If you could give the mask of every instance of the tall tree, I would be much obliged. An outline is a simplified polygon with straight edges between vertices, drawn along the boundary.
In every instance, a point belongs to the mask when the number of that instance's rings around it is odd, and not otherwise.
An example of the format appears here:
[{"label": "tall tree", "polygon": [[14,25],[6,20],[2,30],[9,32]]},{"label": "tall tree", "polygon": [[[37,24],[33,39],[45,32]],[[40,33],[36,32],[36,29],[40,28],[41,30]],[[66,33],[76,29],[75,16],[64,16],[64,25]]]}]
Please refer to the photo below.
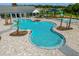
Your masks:
[{"label": "tall tree", "polygon": [[64,14],[63,10],[59,10],[61,18],[60,27],[62,27],[62,25]]},{"label": "tall tree", "polygon": [[69,30],[70,28],[71,22],[72,16],[71,16],[69,21],[68,28]]},{"label": "tall tree", "polygon": [[16,23],[14,25],[16,28],[16,33],[19,34],[19,23],[20,23],[19,19],[13,21]]},{"label": "tall tree", "polygon": [[4,15],[5,21],[5,25],[8,25],[9,24],[8,20],[9,20],[6,13],[5,12],[5,17]]},{"label": "tall tree", "polygon": [[62,25],[63,19],[61,17],[60,27],[62,27]]},{"label": "tall tree", "polygon": [[76,17],[76,19],[79,14],[79,3],[75,3],[77,4],[72,4],[67,6],[64,10],[66,12],[72,14],[74,14]]}]

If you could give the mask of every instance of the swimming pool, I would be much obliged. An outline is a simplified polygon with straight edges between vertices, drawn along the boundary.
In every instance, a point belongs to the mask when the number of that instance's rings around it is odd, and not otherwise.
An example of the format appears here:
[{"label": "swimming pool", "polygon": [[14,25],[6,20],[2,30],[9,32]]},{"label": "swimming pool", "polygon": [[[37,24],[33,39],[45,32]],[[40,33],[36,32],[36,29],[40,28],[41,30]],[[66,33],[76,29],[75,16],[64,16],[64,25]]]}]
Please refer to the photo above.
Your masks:
[{"label": "swimming pool", "polygon": [[62,46],[62,44],[63,46],[65,42],[64,37],[64,36],[58,33],[53,30],[50,30],[56,26],[56,24],[55,23],[47,22],[43,21],[45,22],[35,22],[37,21],[33,22],[32,20],[26,19],[19,19],[20,23],[19,26],[21,31],[22,30],[28,30],[28,29],[32,31],[31,35],[30,33],[30,37],[29,41],[36,46],[42,48],[47,48],[48,49],[53,48],[57,48]]},{"label": "swimming pool", "polygon": [[[68,18],[63,18],[63,22],[66,23],[68,23],[70,19]],[[79,22],[79,20],[75,19],[71,19],[71,23],[74,23]],[[61,18],[58,18],[59,21],[61,21]]]}]

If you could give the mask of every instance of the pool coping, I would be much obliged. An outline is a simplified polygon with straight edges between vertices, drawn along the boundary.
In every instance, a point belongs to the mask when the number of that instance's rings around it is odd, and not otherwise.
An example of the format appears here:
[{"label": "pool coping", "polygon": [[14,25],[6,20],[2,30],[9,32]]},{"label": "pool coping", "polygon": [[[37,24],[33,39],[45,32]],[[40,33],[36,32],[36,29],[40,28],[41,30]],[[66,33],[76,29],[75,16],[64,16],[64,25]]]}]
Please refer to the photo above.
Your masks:
[{"label": "pool coping", "polygon": [[[38,46],[34,44],[31,40],[31,33],[29,33],[29,40],[33,46],[37,47],[41,49],[57,49],[65,45],[66,39],[65,41],[65,37],[63,35],[56,31],[55,30],[54,28],[58,27],[57,26],[58,25],[54,22],[52,22],[50,23],[54,23],[56,25],[56,27],[53,28],[53,33],[54,32],[62,38],[64,38],[62,41],[63,42],[64,40],[64,43],[60,43],[62,44],[55,46],[57,47],[48,47]],[[49,22],[51,21],[41,21],[41,20],[38,22]],[[52,27],[51,26],[50,31],[52,31]],[[28,29],[29,30],[32,32],[32,30]]]}]

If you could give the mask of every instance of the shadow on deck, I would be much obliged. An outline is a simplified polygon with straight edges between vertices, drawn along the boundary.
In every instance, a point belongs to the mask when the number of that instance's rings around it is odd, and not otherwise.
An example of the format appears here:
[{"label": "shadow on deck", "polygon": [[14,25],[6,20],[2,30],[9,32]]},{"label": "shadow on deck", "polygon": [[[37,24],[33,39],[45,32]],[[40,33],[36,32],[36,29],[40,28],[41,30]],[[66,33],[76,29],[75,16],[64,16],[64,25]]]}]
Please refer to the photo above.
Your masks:
[{"label": "shadow on deck", "polygon": [[79,56],[79,52],[78,52],[74,50],[70,47],[67,45],[64,46],[58,49],[65,55],[68,56]]}]

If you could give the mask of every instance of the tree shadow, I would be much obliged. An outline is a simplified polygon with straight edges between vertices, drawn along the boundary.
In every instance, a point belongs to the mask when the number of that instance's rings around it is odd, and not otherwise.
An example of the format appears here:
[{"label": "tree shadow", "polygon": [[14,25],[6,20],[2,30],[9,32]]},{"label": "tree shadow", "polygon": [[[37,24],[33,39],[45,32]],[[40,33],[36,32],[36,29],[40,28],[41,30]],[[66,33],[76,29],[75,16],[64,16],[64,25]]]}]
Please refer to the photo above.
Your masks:
[{"label": "tree shadow", "polygon": [[67,45],[62,46],[64,47],[59,48],[60,51],[67,56],[79,56],[79,52],[78,52],[74,50],[70,47]]},{"label": "tree shadow", "polygon": [[2,34],[11,30],[12,30],[12,27],[11,27],[8,29],[0,32],[0,34]]}]

